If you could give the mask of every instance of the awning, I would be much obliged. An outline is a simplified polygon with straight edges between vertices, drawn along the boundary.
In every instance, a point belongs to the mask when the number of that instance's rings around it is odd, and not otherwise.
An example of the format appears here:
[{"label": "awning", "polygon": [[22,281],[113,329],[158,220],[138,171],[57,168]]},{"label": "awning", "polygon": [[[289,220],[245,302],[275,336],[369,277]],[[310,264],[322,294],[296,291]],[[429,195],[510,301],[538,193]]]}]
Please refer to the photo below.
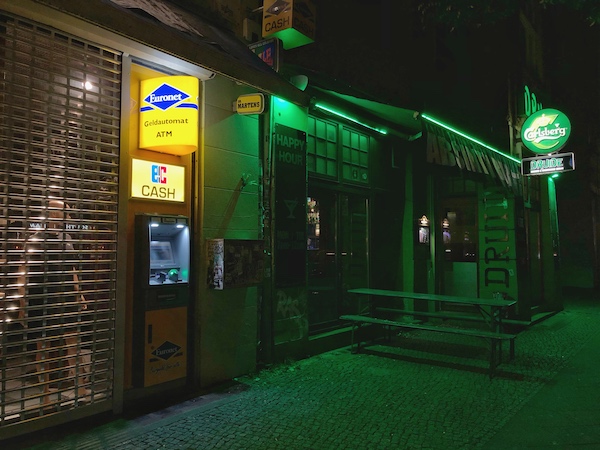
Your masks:
[{"label": "awning", "polygon": [[426,159],[428,163],[452,167],[471,172],[486,175],[494,179],[516,195],[520,195],[522,191],[522,178],[520,164],[520,160],[498,150],[426,114],[421,114],[424,132],[426,133]]},{"label": "awning", "polygon": [[421,127],[417,119],[418,113],[417,111],[402,108],[388,104],[379,102],[365,98],[348,95],[333,91],[315,87],[314,89],[324,95],[317,96],[317,105],[321,104],[324,105],[332,104],[331,99],[334,105],[345,104],[345,110],[354,110],[359,117],[366,123],[371,123],[370,127],[385,131],[385,134],[394,135],[403,139],[411,141],[421,137]]},{"label": "awning", "polygon": [[76,17],[127,38],[144,44],[255,88],[267,94],[275,95],[306,108],[310,102],[310,97],[287,81],[268,66],[231,33],[212,24],[198,16],[166,0],[87,0],[83,1],[63,0],[35,0],[35,2]]},{"label": "awning", "polygon": [[418,119],[418,112],[414,110],[400,107],[378,99],[367,93],[362,92],[342,82],[323,74],[298,66],[287,64],[282,67],[280,73],[285,74],[290,78],[300,75],[307,77],[308,81],[305,92],[313,98],[312,107],[325,114],[332,114],[363,126],[381,134],[411,141],[419,138],[422,133],[422,127]]}]

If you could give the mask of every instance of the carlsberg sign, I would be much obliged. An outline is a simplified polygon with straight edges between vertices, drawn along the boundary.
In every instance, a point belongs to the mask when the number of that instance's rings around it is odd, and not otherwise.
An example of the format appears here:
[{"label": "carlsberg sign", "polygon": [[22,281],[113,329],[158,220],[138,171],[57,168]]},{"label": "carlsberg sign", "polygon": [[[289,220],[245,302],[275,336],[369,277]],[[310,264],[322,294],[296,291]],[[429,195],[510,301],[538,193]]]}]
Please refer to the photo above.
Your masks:
[{"label": "carlsberg sign", "polygon": [[523,144],[529,149],[535,153],[544,154],[558,151],[565,146],[571,132],[571,125],[567,116],[561,112],[555,109],[545,108],[534,113],[525,120],[521,130],[521,136]]}]

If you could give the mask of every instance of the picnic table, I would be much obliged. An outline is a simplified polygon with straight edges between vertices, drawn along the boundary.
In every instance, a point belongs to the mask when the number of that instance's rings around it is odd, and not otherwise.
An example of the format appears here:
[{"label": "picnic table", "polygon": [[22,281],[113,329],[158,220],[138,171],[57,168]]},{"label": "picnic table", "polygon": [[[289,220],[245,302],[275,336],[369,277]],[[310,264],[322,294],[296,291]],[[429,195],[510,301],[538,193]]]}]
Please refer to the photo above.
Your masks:
[{"label": "picnic table", "polygon": [[[416,329],[484,338],[490,342],[490,357],[489,374],[492,379],[496,368],[502,361],[502,342],[508,340],[510,344],[510,358],[514,358],[514,342],[516,334],[506,332],[503,323],[503,318],[507,309],[515,304],[516,300],[509,300],[496,296],[492,298],[480,298],[423,293],[367,288],[348,289],[348,293],[358,295],[367,295],[371,298],[376,297],[419,300],[441,304],[449,304],[468,305],[474,307],[488,326],[487,330],[443,326],[431,324],[429,322],[421,323],[393,320],[382,316],[391,313],[401,316],[413,316],[449,319],[473,320],[473,316],[458,316],[452,312],[442,311],[418,311],[411,309],[382,306],[375,306],[371,300],[369,314],[353,315],[342,315],[339,319],[352,322],[352,338],[351,347],[354,352],[356,332],[363,325],[370,324],[381,325],[388,329],[393,328]],[[356,351],[360,351],[360,339],[356,346]]]}]

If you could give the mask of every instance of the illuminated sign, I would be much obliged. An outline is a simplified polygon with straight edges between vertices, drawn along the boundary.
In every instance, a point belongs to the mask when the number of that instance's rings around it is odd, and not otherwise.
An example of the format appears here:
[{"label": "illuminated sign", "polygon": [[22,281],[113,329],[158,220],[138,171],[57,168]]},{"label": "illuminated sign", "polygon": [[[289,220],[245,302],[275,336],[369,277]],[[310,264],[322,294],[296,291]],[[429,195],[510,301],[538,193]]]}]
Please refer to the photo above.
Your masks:
[{"label": "illuminated sign", "polygon": [[196,77],[182,76],[168,76],[140,81],[140,115],[139,148],[177,155],[185,155],[196,151],[198,147],[199,109],[198,103],[199,93],[199,82]]},{"label": "illuminated sign", "polygon": [[539,102],[535,93],[531,91],[527,85],[525,85],[523,94],[524,98],[524,113],[527,118],[532,114],[544,108],[541,102]]},{"label": "illuminated sign", "polygon": [[242,115],[255,114],[261,114],[264,110],[264,95],[260,93],[240,95],[237,100],[235,105],[237,113]]},{"label": "illuminated sign", "polygon": [[131,193],[131,197],[155,200],[175,202],[185,202],[185,167],[172,165],[137,159],[132,159]]},{"label": "illuminated sign", "polygon": [[280,40],[276,38],[269,38],[249,45],[249,49],[253,51],[259,58],[277,72],[279,71]]},{"label": "illuminated sign", "polygon": [[276,37],[282,40],[284,49],[291,49],[314,42],[315,36],[315,19],[316,15],[314,6],[310,0],[265,0],[263,7],[262,37]]},{"label": "illuminated sign", "polygon": [[523,158],[522,163],[522,171],[523,175],[539,175],[550,174],[560,172],[570,171],[575,169],[574,154],[572,153],[554,154],[542,157],[527,158]]},{"label": "illuminated sign", "polygon": [[561,112],[555,109],[546,108],[535,112],[525,120],[521,130],[521,137],[524,145],[529,149],[535,153],[549,153],[557,151],[564,147],[571,133],[571,125],[567,116]]}]

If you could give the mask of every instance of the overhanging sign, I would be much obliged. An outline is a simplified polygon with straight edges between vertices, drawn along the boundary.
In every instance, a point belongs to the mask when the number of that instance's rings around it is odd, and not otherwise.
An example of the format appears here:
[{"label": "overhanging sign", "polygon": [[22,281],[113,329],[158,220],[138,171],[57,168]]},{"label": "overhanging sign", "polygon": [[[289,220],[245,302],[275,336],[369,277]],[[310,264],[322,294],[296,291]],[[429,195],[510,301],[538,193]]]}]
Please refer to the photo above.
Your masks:
[{"label": "overhanging sign", "polygon": [[534,152],[540,154],[545,154],[558,151],[565,146],[571,132],[571,125],[567,116],[558,110],[554,109],[546,108],[537,111],[527,118],[522,126],[521,135],[522,140],[525,147]]},{"label": "overhanging sign", "polygon": [[185,202],[185,167],[144,160],[132,159],[131,190],[131,197],[134,198],[174,202]]},{"label": "overhanging sign", "polygon": [[240,95],[237,100],[235,104],[235,109],[238,114],[246,115],[251,114],[261,114],[264,110],[265,101],[263,93],[256,93],[254,94],[250,94]]},{"label": "overhanging sign", "polygon": [[314,42],[315,37],[316,11],[314,6],[311,0],[264,0],[263,7],[262,37],[276,37],[282,40],[284,49],[288,50],[294,48]]},{"label": "overhanging sign", "polygon": [[280,40],[276,38],[271,38],[269,39],[265,39],[250,45],[249,44],[249,49],[253,51],[259,58],[277,72],[279,71]]},{"label": "overhanging sign", "polygon": [[521,166],[523,175],[538,175],[551,174],[560,172],[571,171],[575,169],[574,153],[570,152],[570,153],[557,154],[541,157],[527,158],[523,158]]},{"label": "overhanging sign", "polygon": [[170,76],[150,79],[141,81],[140,90],[140,121],[139,148],[180,155],[190,154],[198,149],[199,111],[199,82],[196,77],[184,76]]}]

